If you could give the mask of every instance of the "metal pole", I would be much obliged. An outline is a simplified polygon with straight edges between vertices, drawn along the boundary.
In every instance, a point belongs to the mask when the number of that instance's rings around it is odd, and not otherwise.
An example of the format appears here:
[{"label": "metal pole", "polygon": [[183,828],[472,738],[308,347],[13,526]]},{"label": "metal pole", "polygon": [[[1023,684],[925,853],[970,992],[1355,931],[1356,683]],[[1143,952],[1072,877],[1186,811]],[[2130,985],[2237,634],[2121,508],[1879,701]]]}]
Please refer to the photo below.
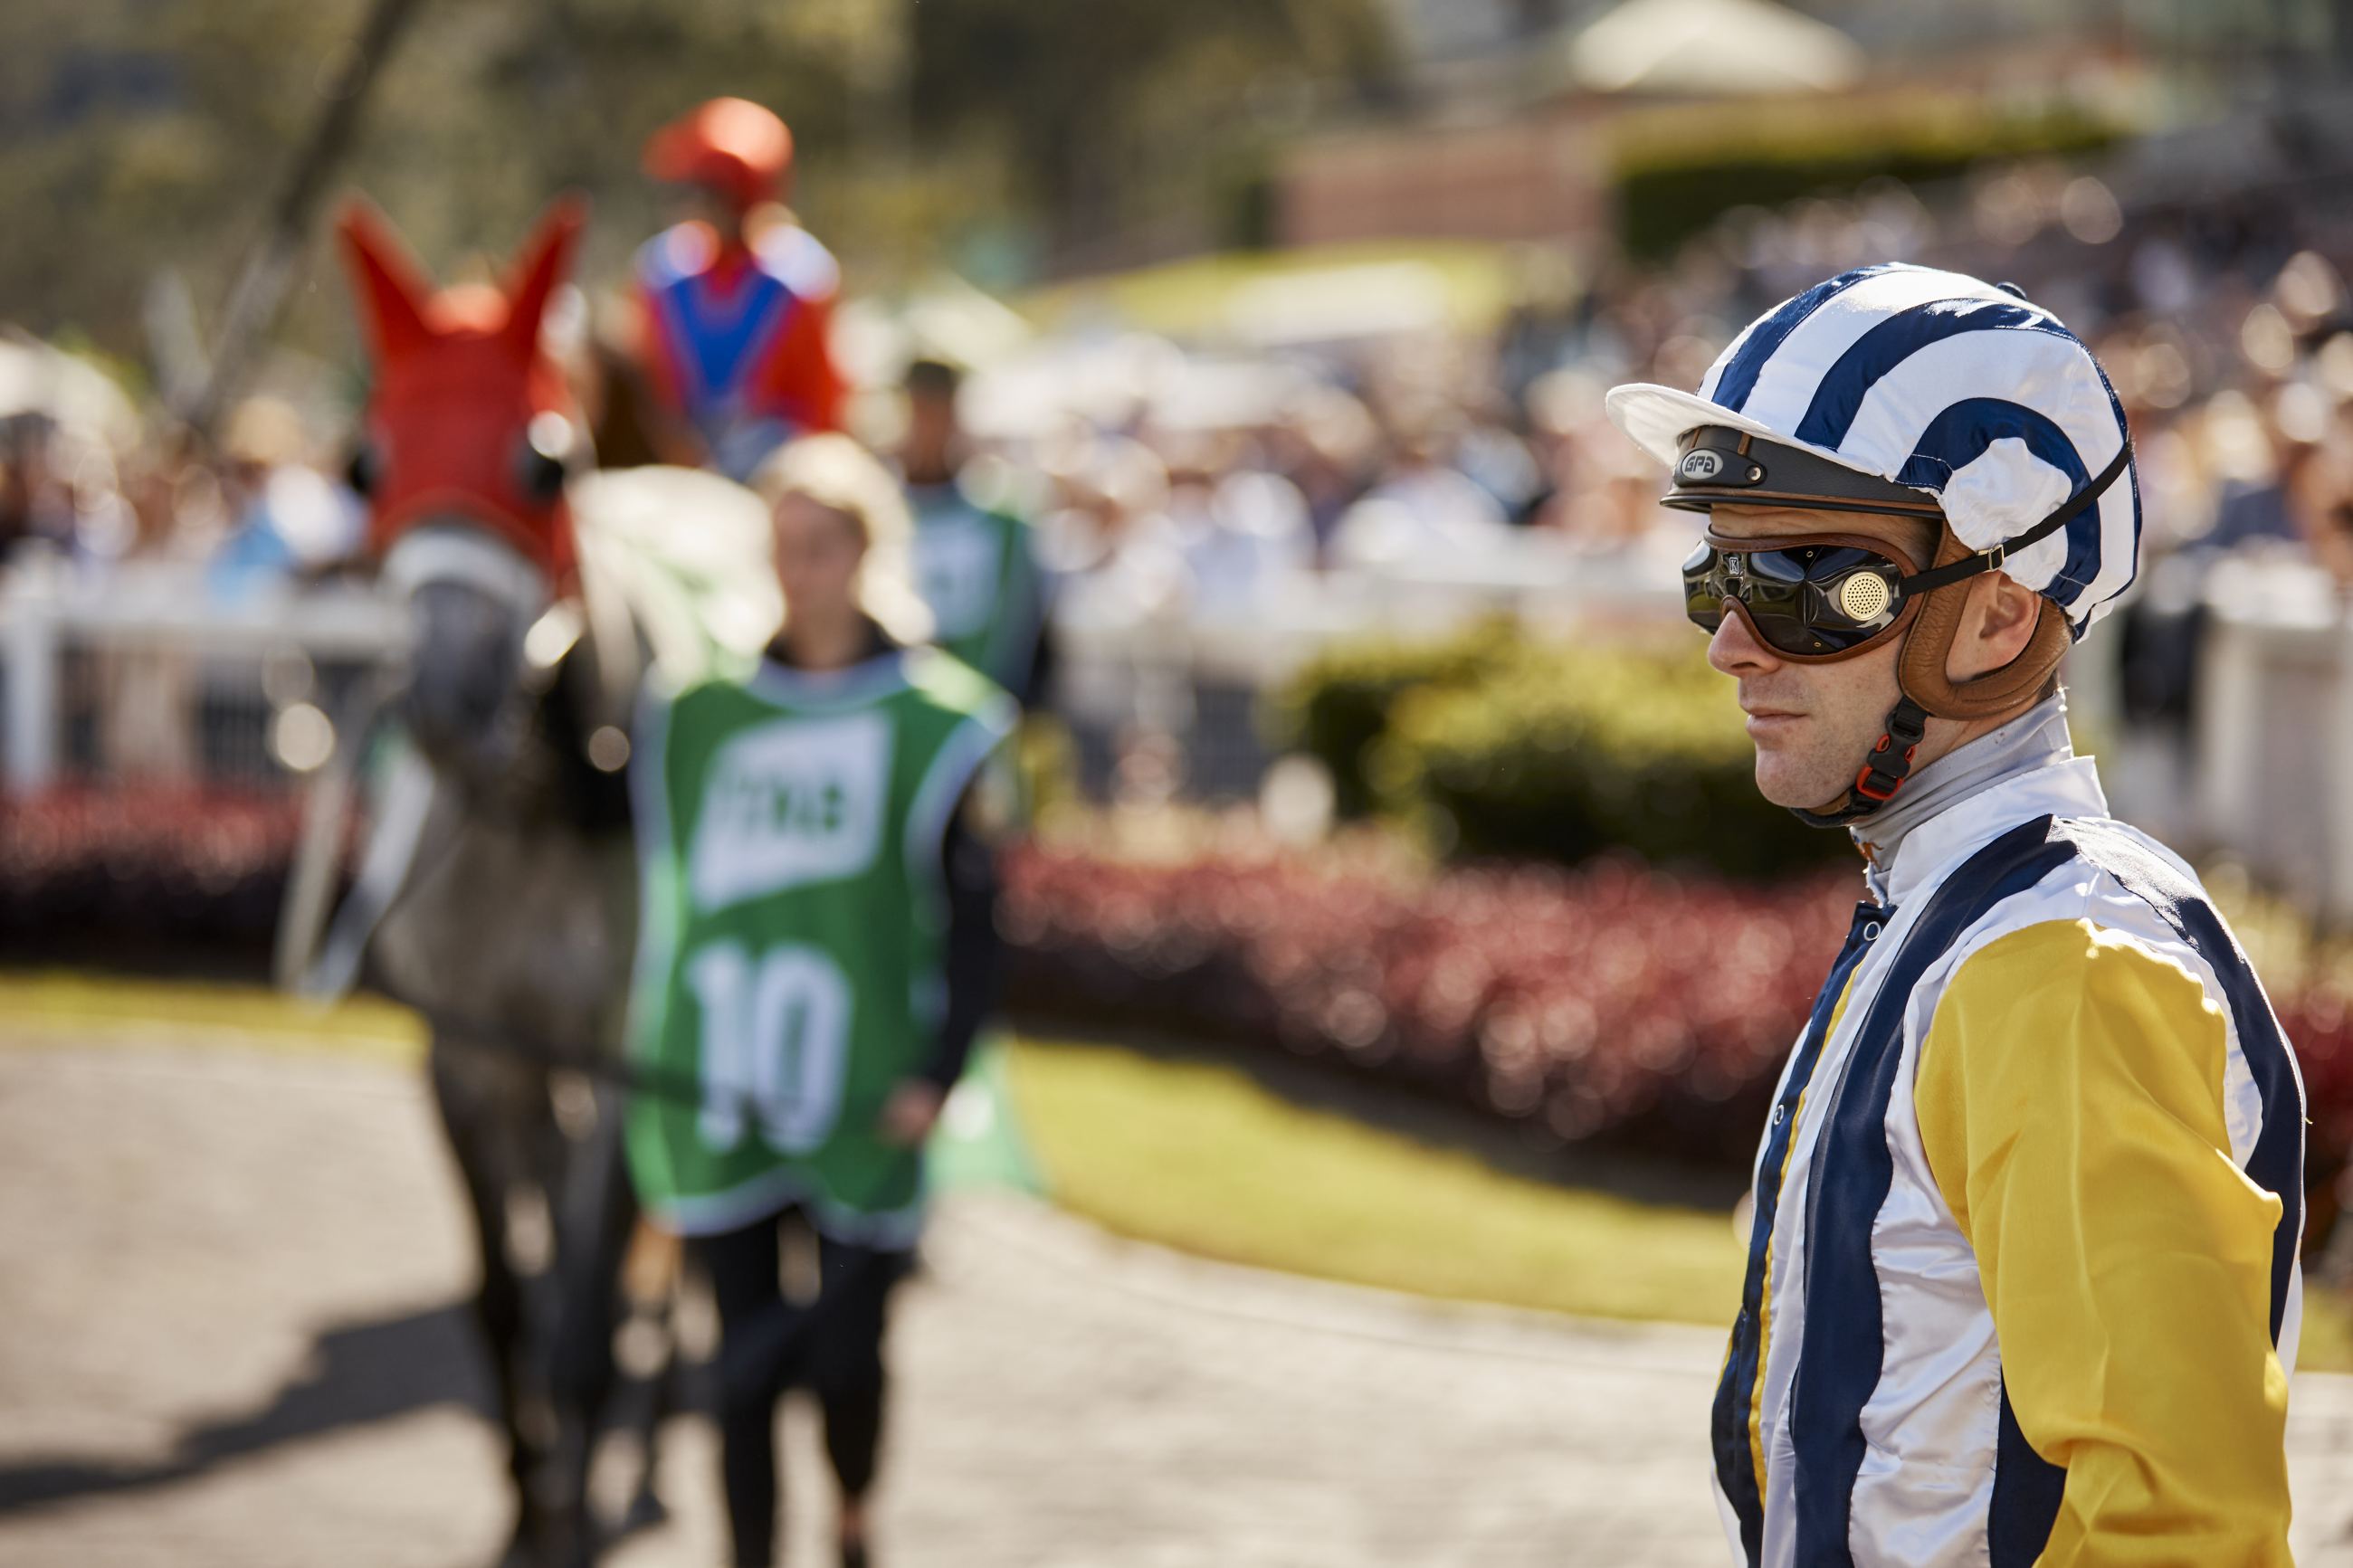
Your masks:
[{"label": "metal pole", "polygon": [[363,28],[326,95],[326,100],[280,192],[262,234],[248,253],[227,302],[208,378],[185,416],[199,437],[209,441],[243,380],[254,349],[276,318],[290,277],[328,182],[350,146],[364,103],[387,56],[419,8],[423,0],[375,0]]}]

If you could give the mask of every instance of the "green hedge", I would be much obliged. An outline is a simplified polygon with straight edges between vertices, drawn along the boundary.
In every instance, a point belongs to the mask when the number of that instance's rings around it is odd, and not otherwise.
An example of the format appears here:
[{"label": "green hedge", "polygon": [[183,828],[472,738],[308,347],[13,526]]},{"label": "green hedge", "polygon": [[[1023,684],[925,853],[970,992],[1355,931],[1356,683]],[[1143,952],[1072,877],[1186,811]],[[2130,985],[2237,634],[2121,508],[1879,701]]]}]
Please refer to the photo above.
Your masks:
[{"label": "green hedge", "polygon": [[1843,835],[1808,828],[1756,793],[1751,750],[1729,682],[1706,668],[1703,657],[1587,649],[1531,642],[1506,626],[1491,625],[1439,643],[1376,643],[1335,649],[1317,660],[1277,700],[1278,734],[1326,763],[1344,808],[1377,810],[1420,827],[1439,847],[1461,857],[1542,858],[1574,863],[1610,850],[1630,850],[1656,864],[1689,864],[1746,879],[1775,876],[1852,856]]},{"label": "green hedge", "polygon": [[1491,621],[1444,639],[1410,641],[1381,639],[1341,644],[1319,655],[1269,699],[1264,727],[1276,745],[1306,752],[1323,763],[1334,780],[1336,810],[1343,818],[1356,819],[1373,814],[1380,805],[1368,775],[1375,749],[1387,732],[1392,709],[1406,693],[1433,687],[1452,688],[1477,682],[1522,656],[1524,644],[1509,621]]},{"label": "green hedge", "polygon": [[1734,142],[1707,146],[1620,149],[1614,173],[1614,195],[1620,242],[1630,258],[1660,260],[1726,212],[1741,206],[1776,207],[1808,195],[1845,195],[1874,179],[1891,178],[1912,187],[1950,179],[1989,161],[2027,157],[2076,157],[2103,151],[2116,140],[2116,130],[2071,114],[1963,126],[1857,127],[1844,132],[1816,126],[1774,134],[1751,132]]}]

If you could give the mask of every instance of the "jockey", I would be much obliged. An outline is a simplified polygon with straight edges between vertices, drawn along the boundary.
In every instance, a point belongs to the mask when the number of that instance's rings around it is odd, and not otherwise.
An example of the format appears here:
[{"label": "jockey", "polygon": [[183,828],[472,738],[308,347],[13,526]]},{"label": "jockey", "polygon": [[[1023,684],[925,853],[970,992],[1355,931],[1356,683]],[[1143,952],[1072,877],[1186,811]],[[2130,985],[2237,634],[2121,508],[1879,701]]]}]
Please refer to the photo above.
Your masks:
[{"label": "jockey", "polygon": [[2304,1110],[2296,1065],[2248,960],[2193,873],[2172,852],[2108,815],[2094,762],[2071,751],[2059,659],[2135,578],[2140,517],[2126,418],[2089,349],[2015,289],[1924,268],[1883,264],[1828,279],[1761,317],[1722,354],[1696,394],[1641,384],[1610,392],[1611,418],[1672,473],[1666,505],[1705,514],[1705,535],[1684,568],[1688,616],[1710,635],[1709,662],[1739,684],[1761,794],[1815,825],[1847,826],[1866,856],[1868,893],[1788,1064],[1759,1148],[1746,1279],[1713,1412],[1715,1478],[1736,1561],[1750,1565],[2288,1563],[2284,1430],[2299,1323]]},{"label": "jockey", "polygon": [[781,210],[792,171],[793,140],[784,121],[765,108],[737,98],[711,100],[657,132],[644,150],[644,168],[655,179],[691,188],[701,196],[700,214],[654,237],[638,253],[635,284],[644,326],[643,359],[657,403],[670,414],[694,458],[738,480],[746,479],[768,453],[797,435],[840,429],[845,385],[828,342],[839,271],[830,252]]}]

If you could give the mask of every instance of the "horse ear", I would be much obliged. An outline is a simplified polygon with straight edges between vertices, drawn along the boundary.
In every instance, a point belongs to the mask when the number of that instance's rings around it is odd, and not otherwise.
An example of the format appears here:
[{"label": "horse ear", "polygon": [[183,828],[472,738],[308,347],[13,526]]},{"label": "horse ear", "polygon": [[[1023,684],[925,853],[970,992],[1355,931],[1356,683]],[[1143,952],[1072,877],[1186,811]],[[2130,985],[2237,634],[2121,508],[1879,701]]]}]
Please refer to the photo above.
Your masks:
[{"label": "horse ear", "polygon": [[561,196],[545,210],[518,257],[509,294],[508,334],[527,350],[536,346],[545,309],[565,271],[586,218],[585,205],[577,197]]},{"label": "horse ear", "polygon": [[347,264],[373,352],[380,364],[406,355],[434,337],[423,313],[428,291],[417,265],[380,210],[356,195],[346,202],[338,223]]}]

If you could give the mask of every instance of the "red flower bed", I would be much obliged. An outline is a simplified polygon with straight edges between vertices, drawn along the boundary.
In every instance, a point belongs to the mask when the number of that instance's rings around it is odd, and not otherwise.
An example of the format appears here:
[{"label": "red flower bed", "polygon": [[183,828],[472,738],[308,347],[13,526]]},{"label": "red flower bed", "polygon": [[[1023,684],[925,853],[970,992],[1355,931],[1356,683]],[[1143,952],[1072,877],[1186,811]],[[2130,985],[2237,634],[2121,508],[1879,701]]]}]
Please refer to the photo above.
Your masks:
[{"label": "red flower bed", "polygon": [[[1002,923],[1015,953],[1009,1001],[1025,1016],[1066,1024],[1213,1036],[1248,1047],[1279,1043],[1529,1124],[1565,1141],[1607,1135],[1661,1152],[1737,1164],[1749,1161],[1778,1070],[1841,938],[1859,887],[1852,874],[1832,873],[1768,890],[1655,874],[1627,863],[1456,869],[1422,881],[1286,855],[1221,855],[1182,864],[1136,864],[1033,843],[1008,857]],[[2273,998],[2302,1064],[2311,1118],[2311,1235],[2325,1237],[2337,1175],[2353,1143],[2353,993],[2322,977]]]},{"label": "red flower bed", "polygon": [[2307,1245],[2321,1245],[2329,1238],[2331,1219],[2350,1194],[2341,1190],[2348,1154],[2353,1152],[2353,999],[2334,982],[2324,980],[2291,996],[2273,998],[2282,1026],[2293,1044],[2305,1084],[2309,1124],[2307,1130]]},{"label": "red flower bed", "polygon": [[2323,982],[2298,994],[2273,1000],[2283,1027],[2292,1040],[2306,1085],[2312,1138],[2342,1148],[2353,1146],[2353,1000],[2334,984]]},{"label": "red flower bed", "polygon": [[[1843,931],[1857,883],[1841,872],[1767,889],[1656,874],[1627,862],[1454,869],[1424,880],[1335,855],[1219,854],[1180,864],[1137,864],[1033,842],[1007,856],[1002,922],[1013,951],[1009,1004],[1029,1019],[1223,1038],[1246,1047],[1282,1047],[1481,1108],[1563,1141],[1609,1135],[1684,1156],[1746,1164],[1775,1079]],[[10,959],[263,973],[301,829],[295,796],[162,789],[62,790],[27,801],[0,801],[0,953]],[[2353,967],[2286,957],[2272,998],[2300,1059],[2311,1120],[2308,1237],[2325,1237],[2353,1132]]]},{"label": "red flower bed", "polygon": [[1222,858],[1174,866],[1116,863],[1033,844],[1009,857],[1002,923],[1016,952],[1011,1000],[1029,1015],[1271,1042],[1464,1100],[1568,1140],[1618,1132],[1679,1153],[1746,1161],[1773,1079],[1844,931],[1856,882],[1835,873],[1770,891],[1656,875],[1625,863],[1461,869],[1423,884],[1356,869],[1324,869],[1296,857]]},{"label": "red flower bed", "polygon": [[266,964],[284,886],[300,835],[301,801],[288,795],[113,787],[61,789],[26,800],[0,801],[0,938],[11,957],[181,965],[194,958],[226,959],[240,969]]}]

